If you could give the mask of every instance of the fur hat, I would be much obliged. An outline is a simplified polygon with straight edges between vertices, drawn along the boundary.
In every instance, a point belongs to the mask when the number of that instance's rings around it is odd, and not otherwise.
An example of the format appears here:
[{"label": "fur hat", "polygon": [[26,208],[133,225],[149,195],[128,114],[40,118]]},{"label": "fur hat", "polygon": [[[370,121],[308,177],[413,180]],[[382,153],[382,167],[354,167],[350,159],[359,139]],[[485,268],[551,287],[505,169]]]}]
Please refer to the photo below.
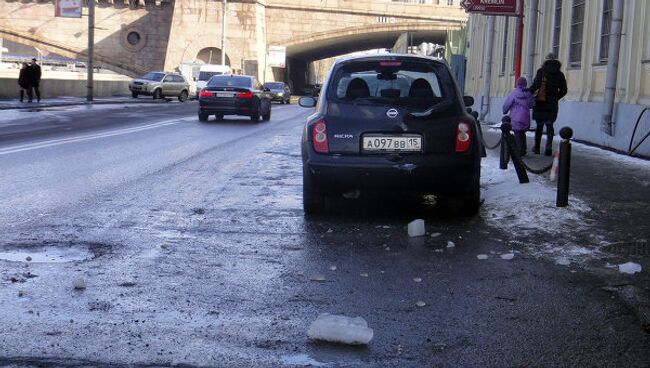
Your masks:
[{"label": "fur hat", "polygon": [[552,52],[551,52],[546,55],[546,60],[555,60],[557,59],[556,55]]}]

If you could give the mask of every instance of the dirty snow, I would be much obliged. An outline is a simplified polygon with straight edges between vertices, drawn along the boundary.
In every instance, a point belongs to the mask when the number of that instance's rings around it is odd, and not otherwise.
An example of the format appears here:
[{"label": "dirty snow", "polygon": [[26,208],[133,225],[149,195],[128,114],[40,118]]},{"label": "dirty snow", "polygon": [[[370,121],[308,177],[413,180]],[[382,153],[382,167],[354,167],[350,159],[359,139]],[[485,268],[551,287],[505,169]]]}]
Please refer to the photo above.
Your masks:
[{"label": "dirty snow", "polygon": [[628,262],[623,264],[618,265],[619,272],[627,274],[632,274],[639,273],[642,271],[642,267],[640,264],[632,262]]}]

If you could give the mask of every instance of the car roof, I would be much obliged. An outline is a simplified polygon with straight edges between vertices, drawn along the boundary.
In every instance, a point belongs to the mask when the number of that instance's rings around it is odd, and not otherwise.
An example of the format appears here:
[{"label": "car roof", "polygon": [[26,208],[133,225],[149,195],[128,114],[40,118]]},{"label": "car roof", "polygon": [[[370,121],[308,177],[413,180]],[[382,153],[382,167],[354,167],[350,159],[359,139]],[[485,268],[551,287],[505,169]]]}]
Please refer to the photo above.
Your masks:
[{"label": "car roof", "polygon": [[358,55],[343,57],[336,60],[335,65],[346,63],[354,61],[366,61],[379,60],[402,59],[407,58],[417,60],[428,61],[432,61],[437,63],[446,64],[444,59],[421,55],[413,54],[408,54],[388,53],[386,54],[362,55]]},{"label": "car roof", "polygon": [[226,65],[216,64],[204,64],[200,66],[200,71],[208,71],[208,72],[212,71],[217,72],[229,70],[231,69],[230,66]]}]

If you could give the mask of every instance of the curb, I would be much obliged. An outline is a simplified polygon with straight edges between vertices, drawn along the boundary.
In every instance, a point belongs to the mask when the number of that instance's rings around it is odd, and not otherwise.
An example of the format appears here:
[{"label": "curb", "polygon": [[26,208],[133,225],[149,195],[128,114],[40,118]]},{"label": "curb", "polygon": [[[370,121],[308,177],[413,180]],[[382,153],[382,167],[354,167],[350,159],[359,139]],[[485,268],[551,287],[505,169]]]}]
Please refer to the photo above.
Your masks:
[{"label": "curb", "polygon": [[0,104],[0,110],[10,110],[33,109],[55,107],[72,106],[95,105],[124,104],[159,104],[171,102],[173,99],[154,100],[150,99],[144,99],[140,100],[136,99],[130,99],[121,101],[113,100],[108,100],[104,101],[100,100],[90,102],[86,101],[78,101],[45,103],[37,103],[30,105],[23,105],[17,106]]}]

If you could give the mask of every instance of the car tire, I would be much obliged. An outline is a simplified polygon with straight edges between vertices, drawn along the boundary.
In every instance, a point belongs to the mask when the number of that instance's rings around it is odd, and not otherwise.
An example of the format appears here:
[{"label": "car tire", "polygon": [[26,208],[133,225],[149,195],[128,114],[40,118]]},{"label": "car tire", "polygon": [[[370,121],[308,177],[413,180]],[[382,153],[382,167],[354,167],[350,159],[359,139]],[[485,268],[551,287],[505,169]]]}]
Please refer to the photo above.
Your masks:
[{"label": "car tire", "polygon": [[153,93],[153,99],[158,100],[156,99],[161,99],[163,98],[161,89],[155,89]]},{"label": "car tire", "polygon": [[306,216],[315,215],[324,213],[326,209],[326,196],[318,190],[317,185],[313,181],[311,174],[307,170],[303,170],[303,209]]},{"label": "car tire", "polygon": [[222,114],[215,114],[215,117],[217,121],[222,121],[224,119],[224,115]]},{"label": "car tire", "polygon": [[209,114],[200,112],[199,111],[198,116],[199,121],[203,122],[207,122],[209,118]]},{"label": "car tire", "polygon": [[139,94],[136,92],[132,92],[132,98],[138,98]]},{"label": "car tire", "polygon": [[270,105],[266,114],[262,115],[262,120],[265,121],[269,121],[271,118],[271,108]]},{"label": "car tire", "polygon": [[260,115],[258,111],[250,116],[250,119],[251,121],[256,123],[260,121]]},{"label": "car tire", "polygon": [[189,95],[187,91],[185,90],[184,89],[178,97],[178,100],[181,102],[183,102],[187,101]]}]

